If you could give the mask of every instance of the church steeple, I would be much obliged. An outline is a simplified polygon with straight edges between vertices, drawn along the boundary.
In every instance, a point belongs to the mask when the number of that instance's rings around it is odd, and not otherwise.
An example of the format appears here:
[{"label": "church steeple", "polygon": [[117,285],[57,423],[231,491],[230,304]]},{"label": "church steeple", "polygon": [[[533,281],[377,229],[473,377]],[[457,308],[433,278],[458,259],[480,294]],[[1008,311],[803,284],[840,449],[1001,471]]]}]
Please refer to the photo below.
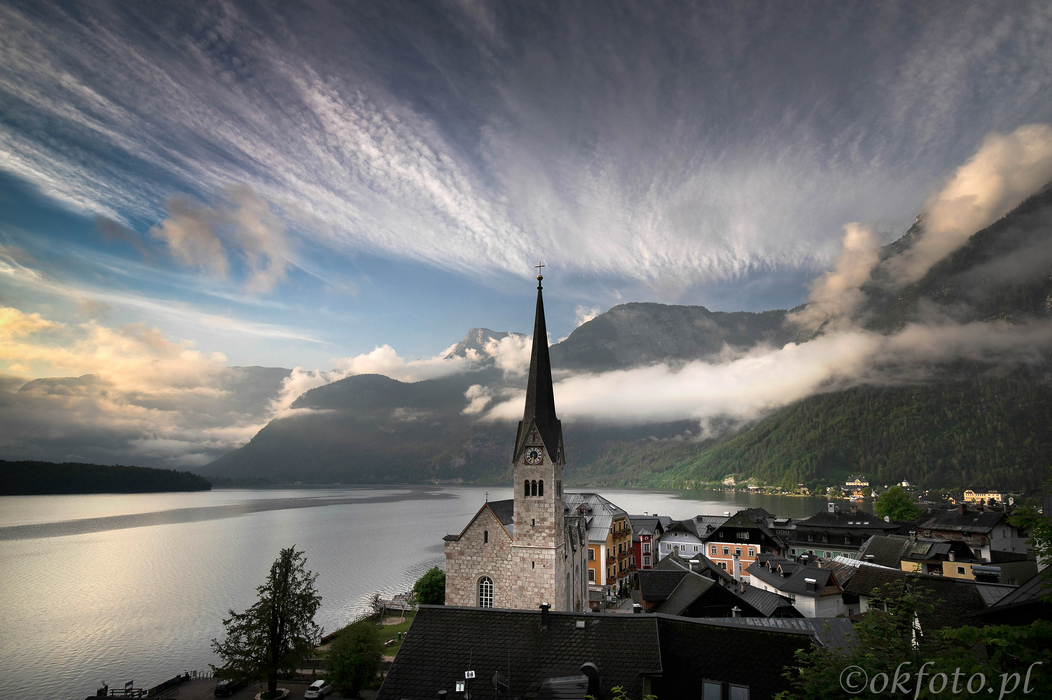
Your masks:
[{"label": "church steeple", "polygon": [[[550,361],[544,312],[541,282],[544,276],[538,274],[537,298],[532,350],[523,421],[520,421],[513,461],[519,460],[532,428],[536,430],[550,458],[559,463],[563,462],[561,423],[556,416]],[[538,264],[538,272],[543,265]]]}]

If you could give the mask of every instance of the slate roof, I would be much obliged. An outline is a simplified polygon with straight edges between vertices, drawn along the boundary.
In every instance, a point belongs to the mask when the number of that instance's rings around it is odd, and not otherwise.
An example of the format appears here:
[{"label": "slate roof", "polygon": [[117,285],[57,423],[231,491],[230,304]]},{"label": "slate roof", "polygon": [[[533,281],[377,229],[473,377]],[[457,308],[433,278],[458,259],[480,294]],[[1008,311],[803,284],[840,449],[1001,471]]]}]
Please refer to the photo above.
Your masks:
[{"label": "slate roof", "polygon": [[790,609],[795,613],[799,613],[790,601],[785,597],[772,592],[763,590],[755,586],[748,585],[744,587],[739,596],[767,617],[771,616],[780,609]]},{"label": "slate roof", "polygon": [[756,617],[741,617],[737,618],[710,619],[706,621],[714,625],[795,630],[808,633],[823,646],[845,649],[854,642],[853,624],[849,619],[841,617],[827,618],[808,618],[804,617],[788,618]]},{"label": "slate roof", "polygon": [[942,512],[920,524],[918,528],[935,531],[947,531],[967,533],[988,534],[1003,521],[1006,515],[1003,511],[995,512],[983,512],[967,510],[962,515],[956,510]]},{"label": "slate roof", "polygon": [[890,535],[886,536],[875,536],[866,541],[859,550],[859,560],[879,565],[899,569],[902,558],[911,545],[911,538],[898,535]]},{"label": "slate roof", "polygon": [[658,535],[664,531],[664,527],[661,524],[660,519],[656,516],[628,515],[633,535],[633,542],[639,542],[641,534]]},{"label": "slate roof", "polygon": [[651,612],[668,614],[677,616],[685,613],[690,606],[694,602],[712,587],[718,585],[714,580],[686,572],[674,589],[665,600],[657,605]]},{"label": "slate roof", "polygon": [[1027,603],[1039,599],[1043,594],[1052,592],[1052,584],[1044,580],[1042,573],[1038,573],[1022,584],[1002,597],[995,603],[993,607],[1002,608],[1023,603]]},{"label": "slate roof", "polygon": [[700,698],[702,680],[707,679],[749,686],[749,697],[754,700],[768,699],[787,688],[787,682],[781,675],[783,668],[797,664],[794,655],[797,649],[810,649],[813,645],[811,635],[801,630],[723,624],[726,620],[670,618],[658,615],[657,619],[664,675],[655,682],[653,692],[660,699]]},{"label": "slate roof", "polygon": [[537,297],[531,361],[528,378],[523,419],[520,423],[512,461],[517,460],[524,448],[531,425],[535,425],[546,450],[551,458],[559,460],[562,443],[561,423],[556,414],[550,361],[540,279],[538,275]]},{"label": "slate roof", "polygon": [[542,628],[540,611],[472,608],[422,605],[378,694],[378,700],[431,699],[442,689],[455,698],[455,682],[464,679],[464,671],[476,671],[469,691],[476,700],[496,699],[492,678],[497,671],[510,681],[502,700],[533,698],[583,698],[582,665],[590,661],[598,667],[603,698],[615,684],[622,686],[630,699],[642,697],[644,676],[652,677],[652,691],[660,698],[697,697],[701,678],[749,686],[753,700],[769,698],[788,687],[781,670],[794,662],[795,650],[812,647],[812,633],[788,627],[737,626],[652,614],[623,615],[549,612],[547,626]]},{"label": "slate roof", "polygon": [[[787,561],[781,562],[771,561],[771,568],[757,564],[751,564],[746,570],[750,576],[755,576],[760,580],[780,591],[817,598],[822,595],[824,588],[837,582],[830,569],[800,565]],[[815,590],[808,590],[806,580],[810,578],[815,580]],[[775,568],[786,572],[790,575],[782,576]]]},{"label": "slate roof", "polygon": [[628,515],[625,511],[597,493],[563,493],[563,503],[569,507],[570,514],[576,513],[579,506],[584,506],[586,510],[584,516],[587,520],[587,530],[589,543],[605,543],[609,535],[611,526],[615,517]]},{"label": "slate roof", "polygon": [[688,575],[688,571],[682,569],[670,570],[655,569],[639,570],[637,574],[641,599],[652,604],[663,602],[670,596],[684,578]]},{"label": "slate roof", "polygon": [[963,579],[950,578],[934,575],[923,575],[863,565],[844,586],[845,592],[871,597],[873,589],[880,589],[888,583],[901,587],[912,581],[934,607],[931,611],[922,611],[918,613],[922,627],[926,631],[948,627],[958,627],[970,623],[968,617],[986,610],[988,600],[995,595],[985,590],[985,584]]},{"label": "slate roof", "polygon": [[[435,698],[439,690],[446,689],[450,698],[455,697],[455,681],[465,679],[465,671],[474,670],[477,677],[470,687],[471,697],[481,700],[496,697],[491,678],[498,671],[511,681],[507,697],[524,697],[529,693],[538,693],[545,679],[581,675],[581,666],[588,661],[599,667],[603,689],[621,684],[631,697],[642,697],[644,672],[656,672],[661,670],[656,622],[653,616],[549,612],[547,628],[542,628],[540,611],[533,610],[510,610],[440,606],[421,606],[380,690],[378,699]],[[579,620],[584,622],[583,628],[576,628]]]},{"label": "slate roof", "polygon": [[[984,611],[980,611],[974,614],[981,618],[981,624],[1001,624],[1024,625],[1038,619],[1052,620],[1052,602],[1043,599],[1044,594],[1052,594],[1052,583],[1046,580],[1042,572],[1031,577],[1020,586],[1009,592],[991,605]],[[987,593],[981,589],[981,593]]]},{"label": "slate roof", "polygon": [[875,515],[863,512],[857,513],[850,513],[821,511],[806,519],[793,521],[798,526],[825,528],[831,527],[840,528],[865,529],[878,529],[890,531],[895,531],[903,524],[897,521],[886,522]]},{"label": "slate roof", "polygon": [[490,508],[501,523],[507,527],[513,525],[514,507],[514,499],[508,499],[504,500],[487,502]]}]

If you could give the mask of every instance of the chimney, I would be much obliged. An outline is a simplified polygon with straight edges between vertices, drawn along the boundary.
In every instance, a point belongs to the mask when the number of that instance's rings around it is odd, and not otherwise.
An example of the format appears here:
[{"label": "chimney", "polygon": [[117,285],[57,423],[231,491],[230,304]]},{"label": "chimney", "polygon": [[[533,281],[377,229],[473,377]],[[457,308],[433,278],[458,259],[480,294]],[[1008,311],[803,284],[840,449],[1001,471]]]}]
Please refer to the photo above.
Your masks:
[{"label": "chimney", "polygon": [[832,502],[828,502],[827,505],[828,513],[835,513],[836,511],[836,504]]},{"label": "chimney", "polygon": [[736,582],[741,580],[741,570],[740,557],[738,554],[734,554],[732,563],[733,569],[733,576]]},{"label": "chimney", "polygon": [[638,614],[642,613],[642,605],[634,602],[633,607],[633,612],[634,614]]},{"label": "chimney", "polygon": [[917,531],[915,530],[910,530],[909,535],[911,542],[916,542],[917,540]]},{"label": "chimney", "polygon": [[732,617],[736,618],[740,618],[742,616],[741,613],[742,612],[740,608],[739,607],[735,605],[731,610],[732,614]]},{"label": "chimney", "polygon": [[581,673],[588,678],[588,686],[587,695],[594,697],[599,697],[600,691],[600,676],[598,668],[593,662],[585,662],[580,669]]},{"label": "chimney", "polygon": [[958,504],[957,509],[957,514],[960,515],[964,515],[966,512],[966,504],[962,502],[962,503]]},{"label": "chimney", "polygon": [[437,695],[440,700],[444,700],[447,696],[448,694],[447,690],[438,690]]},{"label": "chimney", "polygon": [[550,604],[545,603],[540,605],[541,617],[541,629],[547,629],[549,616]]},{"label": "chimney", "polygon": [[950,562],[954,562],[955,560],[955,553],[952,551],[950,551],[948,556]]}]

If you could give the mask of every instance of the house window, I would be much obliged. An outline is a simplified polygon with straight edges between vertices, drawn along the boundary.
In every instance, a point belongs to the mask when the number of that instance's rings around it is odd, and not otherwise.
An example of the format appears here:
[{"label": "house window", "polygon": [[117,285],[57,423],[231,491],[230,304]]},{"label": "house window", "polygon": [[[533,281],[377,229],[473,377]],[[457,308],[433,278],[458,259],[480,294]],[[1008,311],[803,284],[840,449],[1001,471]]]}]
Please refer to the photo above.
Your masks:
[{"label": "house window", "polygon": [[961,566],[957,566],[957,571],[958,575],[964,575],[965,573],[965,567]]},{"label": "house window", "polygon": [[595,559],[595,552],[592,548],[588,548],[588,560],[590,561],[594,561]]},{"label": "house window", "polygon": [[736,547],[735,550],[735,556],[740,557],[741,555],[741,549],[740,547]]},{"label": "house window", "polygon": [[707,681],[703,681],[703,687],[702,700],[722,700],[722,685],[718,682],[705,680]]},{"label": "house window", "polygon": [[643,543],[642,548],[642,552],[645,554],[649,554],[651,551],[651,547],[650,543]]},{"label": "house window", "polygon": [[484,607],[493,608],[493,581],[488,577],[484,577],[480,579],[478,586],[479,600],[479,607]]},{"label": "house window", "polygon": [[651,565],[651,557],[649,556],[644,556],[643,559],[643,567],[650,567]]},{"label": "house window", "polygon": [[588,569],[588,581],[593,582],[595,581],[595,571],[592,569]]},{"label": "house window", "polygon": [[718,566],[725,571],[727,570],[727,566],[726,562],[720,561],[719,563],[718,561]]},{"label": "house window", "polygon": [[485,530],[484,533],[484,544],[487,543],[488,543],[488,530]]},{"label": "house window", "polygon": [[728,696],[729,700],[750,700],[749,687],[747,686],[729,685],[729,694]]},{"label": "house window", "polygon": [[725,546],[722,548],[722,552],[724,556],[729,556],[729,551],[730,553],[729,547]]},{"label": "house window", "polygon": [[693,548],[693,550],[696,554],[699,550],[699,545],[694,545]]},{"label": "house window", "polygon": [[750,547],[748,550],[748,555],[751,559],[755,557],[755,548]]},{"label": "house window", "polygon": [[717,553],[717,546],[713,545],[712,547],[711,545],[711,555],[715,556]]}]

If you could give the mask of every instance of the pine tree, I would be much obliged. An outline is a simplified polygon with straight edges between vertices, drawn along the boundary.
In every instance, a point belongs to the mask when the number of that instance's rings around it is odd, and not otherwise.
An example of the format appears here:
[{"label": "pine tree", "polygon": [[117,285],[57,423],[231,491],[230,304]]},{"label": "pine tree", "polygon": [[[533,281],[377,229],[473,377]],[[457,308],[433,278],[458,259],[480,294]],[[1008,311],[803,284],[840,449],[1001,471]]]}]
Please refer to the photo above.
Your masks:
[{"label": "pine tree", "polygon": [[272,566],[265,583],[257,588],[259,600],[242,614],[231,610],[223,622],[227,635],[224,641],[212,640],[212,648],[223,661],[221,666],[212,665],[213,671],[220,677],[246,679],[268,679],[268,697],[276,697],[279,674],[293,672],[298,662],[308,657],[320,641],[322,630],[313,620],[322,601],[315,588],[316,575],[306,570],[304,554],[291,547],[282,550]]}]

